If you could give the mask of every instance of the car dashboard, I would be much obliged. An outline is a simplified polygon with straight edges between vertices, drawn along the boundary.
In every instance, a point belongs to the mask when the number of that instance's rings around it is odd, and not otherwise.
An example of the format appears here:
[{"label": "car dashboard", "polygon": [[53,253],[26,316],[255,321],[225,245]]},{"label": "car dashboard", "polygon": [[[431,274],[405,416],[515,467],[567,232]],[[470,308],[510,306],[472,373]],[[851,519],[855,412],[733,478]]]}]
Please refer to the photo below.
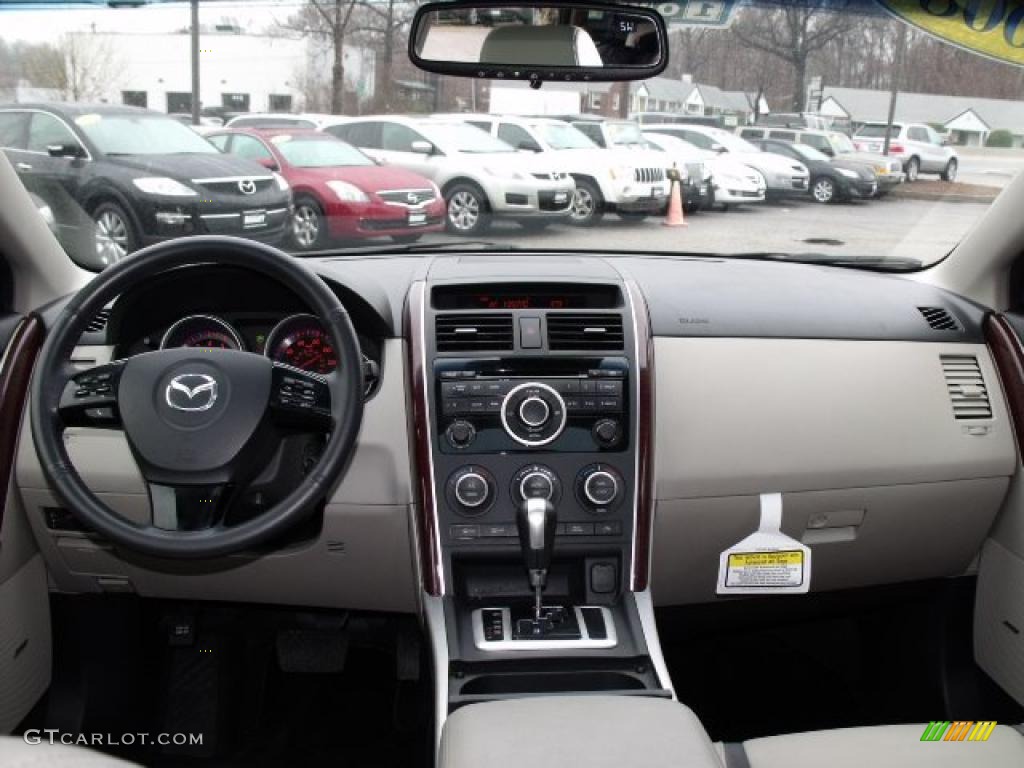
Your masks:
[{"label": "car dashboard", "polygon": [[[936,287],[903,277],[819,266],[711,258],[466,252],[387,257],[328,257],[303,261],[334,289],[352,316],[372,380],[356,453],[309,530],[265,550],[208,561],[172,562],[133,555],[69,524],[43,478],[27,427],[20,440],[16,480],[57,591],[131,592],[154,597],[212,599],[416,613],[430,596],[495,595],[521,573],[514,510],[535,488],[557,500],[561,525],[554,545],[564,590],[582,590],[591,605],[611,605],[591,581],[596,564],[611,595],[648,590],[657,606],[714,602],[719,553],[757,529],[759,494],[782,493],[782,531],[814,548],[813,592],[962,574],[968,570],[1005,496],[1017,462],[1012,426],[985,328],[987,309]],[[74,358],[83,365],[158,348],[162,342],[230,346],[284,356],[301,339],[316,339],[315,322],[293,295],[263,279],[210,264],[159,275],[144,289],[122,297],[84,335]],[[65,436],[76,467],[100,499],[130,518],[147,515],[148,498],[122,434],[75,427]],[[973,411],[959,394],[964,372],[984,394],[983,411]],[[472,659],[482,654],[467,612],[462,653]],[[306,365],[329,367],[332,359],[322,348],[307,353]],[[628,650],[632,617],[623,616],[618,644]]]}]

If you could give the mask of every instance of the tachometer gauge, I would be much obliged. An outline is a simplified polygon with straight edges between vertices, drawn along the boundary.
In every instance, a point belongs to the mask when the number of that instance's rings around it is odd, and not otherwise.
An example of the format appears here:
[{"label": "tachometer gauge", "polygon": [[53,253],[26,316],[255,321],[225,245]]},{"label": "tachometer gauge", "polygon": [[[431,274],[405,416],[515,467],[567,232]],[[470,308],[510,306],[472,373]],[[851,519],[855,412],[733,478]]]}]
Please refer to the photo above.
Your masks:
[{"label": "tachometer gauge", "polygon": [[241,350],[243,346],[239,335],[233,327],[220,318],[206,315],[190,315],[178,321],[168,328],[161,340],[160,349],[183,347]]},{"label": "tachometer gauge", "polygon": [[285,318],[273,328],[267,338],[265,352],[272,360],[286,364],[305,371],[321,374],[331,373],[338,367],[339,359],[330,336],[322,324],[315,316],[307,314],[297,314]]}]

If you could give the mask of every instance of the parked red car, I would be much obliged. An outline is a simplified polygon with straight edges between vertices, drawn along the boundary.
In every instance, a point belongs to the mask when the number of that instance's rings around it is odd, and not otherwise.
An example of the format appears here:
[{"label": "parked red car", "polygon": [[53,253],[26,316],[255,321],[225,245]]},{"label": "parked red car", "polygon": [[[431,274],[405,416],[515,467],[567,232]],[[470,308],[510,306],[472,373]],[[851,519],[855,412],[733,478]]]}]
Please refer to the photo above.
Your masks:
[{"label": "parked red car", "polygon": [[413,242],[425,233],[443,230],[445,206],[441,193],[432,181],[412,172],[389,166],[381,166],[354,147],[330,135],[310,130],[284,129],[234,129],[209,133],[205,137],[222,151],[250,159],[281,174],[290,185],[294,195],[293,242],[299,250],[314,250],[325,247],[331,238],[360,238],[388,236],[398,242]]}]

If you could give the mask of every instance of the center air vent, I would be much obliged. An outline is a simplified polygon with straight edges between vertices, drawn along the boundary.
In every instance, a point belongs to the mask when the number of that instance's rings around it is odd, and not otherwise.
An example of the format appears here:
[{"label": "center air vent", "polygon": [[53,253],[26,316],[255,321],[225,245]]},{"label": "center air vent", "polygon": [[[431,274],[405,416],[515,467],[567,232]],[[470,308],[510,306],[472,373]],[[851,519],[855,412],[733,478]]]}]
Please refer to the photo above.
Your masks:
[{"label": "center air vent", "polygon": [[623,349],[624,337],[622,317],[617,314],[606,314],[548,313],[547,318],[548,340],[549,349],[553,351],[568,350],[593,351],[619,351]]},{"label": "center air vent", "polygon": [[512,350],[514,345],[513,319],[511,314],[488,314],[442,314],[437,316],[435,322],[437,351],[442,352],[463,352],[483,350]]},{"label": "center air vent", "polygon": [[955,419],[988,419],[992,417],[990,400],[977,358],[973,356],[964,356],[944,355],[940,357],[947,386],[952,403]]},{"label": "center air vent", "polygon": [[943,307],[917,307],[931,328],[938,331],[958,331],[963,330],[955,318],[948,310]]}]

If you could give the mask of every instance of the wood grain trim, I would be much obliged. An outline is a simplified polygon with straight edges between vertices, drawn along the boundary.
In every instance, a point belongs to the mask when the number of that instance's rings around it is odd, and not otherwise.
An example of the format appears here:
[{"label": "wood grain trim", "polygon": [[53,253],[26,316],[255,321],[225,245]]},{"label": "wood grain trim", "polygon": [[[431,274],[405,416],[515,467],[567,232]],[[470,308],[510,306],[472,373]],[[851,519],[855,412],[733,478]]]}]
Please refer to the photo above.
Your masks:
[{"label": "wood grain trim", "polygon": [[25,400],[35,360],[43,341],[45,331],[43,321],[37,315],[30,315],[20,322],[14,332],[0,363],[0,529],[1,533],[7,496]]},{"label": "wood grain trim", "polygon": [[644,295],[635,281],[627,279],[625,285],[630,300],[636,344],[636,361],[638,402],[636,511],[634,526],[634,545],[631,590],[642,591],[648,588],[650,570],[654,504],[654,436],[655,418],[654,349],[648,308]]},{"label": "wood grain trim", "polygon": [[1008,404],[1019,453],[1024,445],[1024,347],[1016,333],[1003,315],[991,314],[986,317],[983,328],[986,342],[994,360]]},{"label": "wood grain trim", "polygon": [[430,596],[442,595],[441,566],[433,484],[433,465],[431,451],[431,431],[429,415],[429,394],[427,390],[424,325],[426,288],[424,282],[415,282],[411,287],[406,301],[404,324],[407,336],[409,389],[411,396],[412,429],[418,497],[417,536],[420,552],[421,578],[423,589]]}]

